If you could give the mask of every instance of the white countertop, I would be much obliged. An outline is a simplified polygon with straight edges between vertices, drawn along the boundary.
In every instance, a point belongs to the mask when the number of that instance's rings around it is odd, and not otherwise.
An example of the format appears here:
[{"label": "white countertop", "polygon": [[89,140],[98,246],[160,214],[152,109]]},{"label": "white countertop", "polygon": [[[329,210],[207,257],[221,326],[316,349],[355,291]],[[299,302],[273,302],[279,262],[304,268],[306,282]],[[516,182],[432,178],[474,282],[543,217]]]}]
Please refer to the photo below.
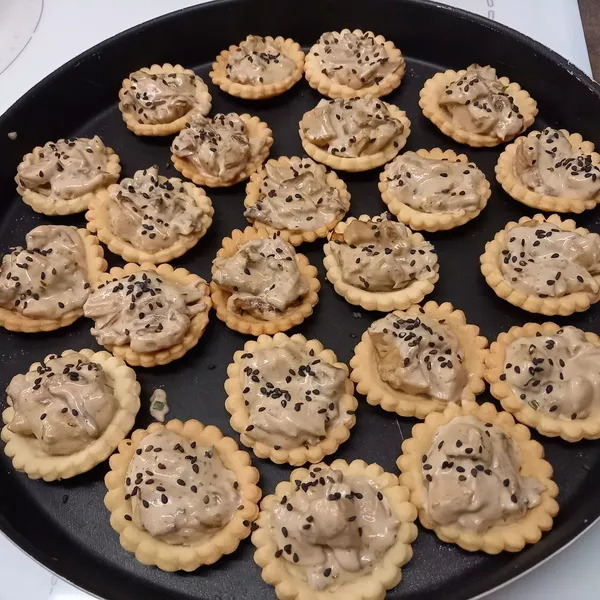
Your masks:
[{"label": "white countertop", "polygon": [[[4,111],[33,85],[62,64],[86,49],[114,34],[166,12],[200,3],[192,0],[49,0],[0,0],[0,114]],[[576,0],[445,0],[446,4],[466,9],[499,21],[523,32],[554,49],[589,74],[591,70]],[[597,565],[597,556],[600,549],[600,526],[595,526],[556,557],[550,559],[530,573],[488,596],[489,600],[510,600],[526,598],[530,600],[592,600],[600,597],[600,570]],[[91,600],[91,596],[81,591],[42,568],[0,534],[0,600]],[[93,27],[80,27],[80,23],[93,23]],[[55,35],[62,30],[69,35]]]}]

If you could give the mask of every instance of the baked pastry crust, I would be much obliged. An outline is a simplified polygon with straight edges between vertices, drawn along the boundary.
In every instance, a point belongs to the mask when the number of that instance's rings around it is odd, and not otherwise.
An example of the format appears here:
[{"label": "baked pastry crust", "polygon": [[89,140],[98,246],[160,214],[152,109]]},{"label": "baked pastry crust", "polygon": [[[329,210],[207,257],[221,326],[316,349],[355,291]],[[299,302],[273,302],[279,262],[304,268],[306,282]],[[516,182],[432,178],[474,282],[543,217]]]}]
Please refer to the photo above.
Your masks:
[{"label": "baked pastry crust", "polygon": [[[215,281],[211,281],[210,286],[212,301],[218,318],[226,324],[230,329],[255,336],[263,334],[272,335],[276,333],[285,331],[299,324],[312,314],[313,308],[318,302],[318,292],[320,288],[320,283],[317,277],[317,269],[309,263],[308,259],[302,254],[296,253],[298,267],[301,273],[308,281],[309,290],[299,305],[287,309],[284,315],[277,319],[266,321],[261,321],[249,315],[239,315],[229,310],[227,306],[227,302],[231,293],[219,286]],[[272,237],[266,229],[260,228],[246,227],[244,231],[234,230],[230,236],[223,239],[222,246],[217,253],[217,257],[224,257],[228,258],[234,255],[240,246],[253,239],[264,239]]]},{"label": "baked pastry crust", "polygon": [[[356,421],[355,413],[359,404],[354,395],[354,387],[348,375],[348,366],[338,361],[334,352],[326,348],[317,340],[308,340],[298,333],[290,337],[282,333],[277,333],[273,337],[262,335],[256,340],[247,341],[242,350],[235,352],[232,363],[230,363],[227,370],[228,378],[225,382],[224,386],[228,396],[224,405],[231,416],[230,423],[233,429],[239,433],[242,444],[253,449],[254,453],[260,458],[267,458],[278,464],[288,463],[297,467],[307,462],[314,463],[320,462],[325,456],[335,453],[341,444],[347,440]],[[250,420],[248,410],[244,403],[242,383],[240,379],[242,368],[242,355],[263,348],[281,347],[290,342],[301,344],[308,350],[313,350],[315,358],[345,370],[347,374],[344,393],[339,402],[339,414],[346,413],[349,417],[347,421],[329,429],[325,439],[308,448],[301,444],[293,449],[276,449],[271,445],[248,436],[245,432]]]},{"label": "baked pastry crust", "polygon": [[[490,385],[490,392],[501,404],[504,409],[514,415],[517,420],[526,425],[537,430],[540,434],[550,437],[559,437],[570,442],[576,442],[582,439],[600,439],[600,414],[592,415],[584,419],[568,420],[552,417],[547,414],[537,411],[519,399],[513,392],[508,384],[499,378],[504,372],[506,351],[513,341],[526,337],[534,337],[538,333],[544,336],[555,334],[562,327],[552,322],[540,323],[527,323],[520,327],[513,327],[507,332],[500,333],[496,341],[492,342],[486,357],[485,378]],[[600,348],[600,336],[590,332],[584,332],[587,341]]]},{"label": "baked pastry crust", "polygon": [[[543,211],[560,213],[569,212],[580,213],[594,208],[600,201],[600,194],[591,199],[560,197],[540,194],[524,185],[514,172],[514,163],[518,141],[522,138],[532,138],[539,134],[539,131],[532,131],[526,136],[521,136],[506,147],[499,157],[495,167],[496,179],[502,186],[506,193],[519,202],[526,205]],[[571,133],[561,128],[560,132],[567,138],[573,149],[591,155],[593,164],[600,165],[600,154],[594,152],[594,143],[584,140],[580,133]]]},{"label": "baked pastry crust", "polygon": [[[127,128],[138,136],[167,136],[181,131],[190,119],[189,113],[169,123],[139,123],[135,116],[124,109],[123,104],[132,81],[128,78],[124,78],[119,94],[119,108]],[[149,67],[144,67],[138,70],[151,74],[172,73],[182,73],[196,77],[196,97],[198,104],[193,111],[206,116],[211,108],[212,98],[204,81],[191,70],[183,67],[179,64],[173,65],[169,63],[161,64],[154,64]]]},{"label": "baked pastry crust", "polygon": [[[559,315],[566,316],[587,310],[592,304],[600,300],[600,294],[582,291],[571,293],[561,297],[552,297],[544,298],[534,295],[530,295],[512,288],[502,275],[499,266],[503,250],[505,249],[507,234],[509,230],[519,224],[533,219],[539,222],[548,222],[563,230],[582,234],[590,234],[589,230],[577,227],[574,220],[563,220],[556,214],[545,216],[541,214],[537,214],[532,217],[523,216],[518,222],[509,222],[504,229],[498,232],[492,241],[486,243],[484,254],[480,257],[481,271],[489,285],[498,296],[519,307],[529,312],[547,315]],[[600,282],[600,274],[594,277]]]},{"label": "baked pastry crust", "polygon": [[[375,41],[384,45],[389,55],[400,59],[401,63],[398,69],[384,77],[381,82],[358,90],[336,82],[321,72],[319,57],[314,54],[316,44],[311,48],[306,56],[305,67],[305,76],[310,86],[329,98],[349,98],[363,97],[369,95],[380,97],[385,96],[399,86],[405,71],[405,62],[400,51],[392,42],[387,40],[381,35],[376,35]],[[375,35],[371,31],[364,32],[358,29],[353,30],[343,29],[340,34],[352,33],[361,38],[366,33]]]},{"label": "baked pastry crust", "polygon": [[[351,378],[357,385],[357,391],[366,396],[367,402],[374,406],[380,405],[384,410],[396,413],[401,416],[423,419],[431,412],[442,412],[449,403],[438,399],[417,394],[412,394],[394,389],[379,376],[377,365],[377,353],[366,330],[355,349],[350,364],[352,370]],[[468,379],[461,393],[460,404],[476,401],[476,396],[485,390],[484,373],[484,363],[487,352],[487,339],[479,334],[479,327],[468,323],[462,310],[455,309],[449,301],[439,305],[435,302],[429,301],[421,307],[417,305],[410,306],[404,313],[413,317],[424,315],[444,323],[458,338],[463,356],[463,363],[468,372]]]},{"label": "baked pastry crust", "polygon": [[[126,261],[139,263],[146,262],[157,264],[170,261],[182,255],[194,246],[206,233],[212,222],[214,211],[210,198],[205,194],[204,190],[189,182],[183,182],[177,178],[162,178],[174,185],[183,186],[187,194],[192,197],[197,206],[202,210],[201,229],[189,235],[182,235],[177,242],[166,248],[152,252],[137,249],[129,242],[115,235],[112,231],[110,225],[109,207],[111,186],[106,190],[99,191],[91,201],[85,215],[88,230],[96,234],[101,241],[108,246],[109,250],[115,254],[119,255]],[[118,188],[119,184],[114,184]]]},{"label": "baked pastry crust", "polygon": [[[425,296],[433,291],[434,285],[439,279],[439,264],[434,267],[428,280],[416,280],[404,289],[385,292],[373,292],[362,290],[343,281],[341,268],[332,253],[330,248],[331,240],[323,246],[325,257],[323,262],[328,280],[334,285],[335,291],[346,299],[349,303],[360,306],[367,310],[376,310],[386,312],[394,310],[403,310],[411,305],[421,302]],[[356,219],[350,216],[346,221],[341,221],[336,227],[334,231],[342,234],[348,224]],[[413,232],[410,239],[415,243],[420,243],[425,240],[421,234]],[[357,218],[364,222],[371,220],[372,216],[362,215]],[[332,239],[329,234],[328,239]]]},{"label": "baked pastry crust", "polygon": [[305,62],[305,55],[298,43],[289,38],[264,36],[266,41],[274,44],[285,55],[295,63],[295,67],[291,75],[279,82],[255,85],[236,82],[227,77],[226,66],[229,60],[230,54],[238,49],[239,45],[232,45],[217,56],[209,75],[215,85],[225,92],[233,96],[245,99],[264,99],[280,95],[289,89],[302,78]]},{"label": "baked pastry crust", "polygon": [[[2,416],[5,425],[2,430],[1,437],[6,444],[4,452],[12,461],[13,467],[18,471],[24,472],[32,479],[40,479],[51,481],[70,478],[88,471],[108,458],[133,427],[136,415],[140,407],[140,384],[137,382],[135,372],[120,359],[104,351],[95,352],[89,349],[75,350],[67,350],[60,355],[65,356],[78,352],[101,366],[111,385],[117,405],[111,422],[102,434],[85,448],[72,454],[62,456],[45,453],[36,438],[12,432],[8,427],[14,416],[14,409],[10,406],[3,411]],[[29,372],[35,371],[41,364],[37,362],[29,366]],[[45,361],[56,355],[48,355]]]},{"label": "baked pastry crust", "polygon": [[[507,141],[503,141],[494,136],[474,133],[461,129],[454,125],[439,105],[439,99],[446,86],[462,77],[467,71],[463,69],[458,71],[450,70],[439,72],[425,82],[424,86],[421,90],[419,103],[424,115],[446,135],[458,142],[474,147],[491,147],[499,145]],[[499,77],[498,80],[507,87],[505,92],[513,97],[514,101],[523,117],[524,130],[532,125],[538,112],[537,103],[517,82],[511,82],[507,77]]]},{"label": "baked pastry crust", "polygon": [[200,277],[182,268],[174,268],[168,264],[155,265],[151,263],[144,263],[140,265],[133,263],[128,263],[122,267],[113,267],[108,273],[104,273],[97,283],[102,284],[142,271],[147,270],[155,271],[159,275],[174,283],[192,285],[205,288],[205,295],[204,299],[205,309],[192,317],[189,328],[181,342],[172,347],[150,352],[140,353],[131,349],[130,344],[120,345],[106,345],[107,349],[113,354],[132,366],[152,367],[166,364],[183,356],[186,352],[197,344],[208,323],[208,317],[211,306],[211,300],[207,283]]},{"label": "baked pastry crust", "polygon": [[[0,307],[0,326],[11,331],[30,333],[45,331],[52,331],[69,325],[84,315],[82,308],[69,311],[64,314],[58,319],[36,319],[25,316],[15,311]],[[79,228],[76,230],[83,242],[85,250],[87,275],[87,280],[93,288],[97,281],[104,275],[108,265],[104,257],[104,253],[97,238],[85,229]]]},{"label": "baked pastry crust", "polygon": [[171,153],[171,159],[175,168],[185,177],[197,185],[211,187],[228,187],[249,178],[251,174],[257,171],[268,156],[273,142],[272,132],[268,125],[257,117],[245,113],[238,116],[245,122],[248,132],[248,138],[255,137],[260,137],[266,139],[258,155],[252,157],[244,169],[237,177],[230,181],[225,182],[218,178],[206,175],[200,173],[186,160]]},{"label": "baked pastry crust", "polygon": [[408,137],[411,131],[411,122],[406,115],[405,111],[401,110],[397,106],[381,101],[386,106],[389,111],[391,116],[401,122],[403,126],[403,131],[395,137],[394,141],[389,143],[385,149],[371,155],[355,157],[343,157],[332,154],[320,148],[305,138],[301,127],[302,119],[300,123],[299,133],[302,145],[307,154],[316,161],[338,170],[353,172],[358,172],[365,171],[377,168],[389,161],[396,156],[405,145]]},{"label": "baked pastry crust", "polygon": [[277,597],[281,600],[303,600],[307,599],[324,600],[338,597],[347,600],[383,600],[387,591],[401,582],[402,574],[401,569],[412,557],[413,552],[411,546],[417,535],[417,528],[415,524],[416,510],[409,500],[409,492],[406,487],[399,485],[396,476],[386,472],[377,464],[368,464],[361,460],[355,460],[348,464],[345,460],[337,459],[331,463],[330,468],[341,471],[348,476],[363,476],[375,482],[386,499],[395,517],[400,523],[396,541],[381,557],[378,564],[368,573],[360,575],[345,583],[322,590],[314,590],[302,577],[301,568],[289,563],[285,558],[275,558],[277,546],[269,530],[269,513],[274,504],[284,496],[293,493],[296,488],[295,480],[305,480],[308,476],[308,469],[301,468],[293,471],[289,481],[283,481],[278,484],[274,494],[265,497],[261,503],[261,511],[257,521],[258,527],[252,536],[252,541],[257,549],[254,555],[254,560],[262,569],[262,577],[264,581],[274,586]]},{"label": "baked pastry crust", "polygon": [[[461,406],[450,403],[442,413],[430,413],[423,423],[416,424],[412,430],[412,437],[402,443],[402,454],[396,462],[400,471],[400,483],[411,490],[410,500],[418,507],[420,523],[427,529],[432,529],[441,540],[455,544],[468,551],[482,551],[492,555],[504,551],[517,552],[523,549],[526,544],[533,544],[540,540],[542,533],[551,529],[559,507],[555,499],[558,493],[558,487],[552,479],[552,466],[543,458],[544,452],[543,446],[530,438],[530,431],[524,426],[516,423],[510,414],[502,411],[498,412],[491,403],[478,404],[470,403]],[[423,508],[422,456],[429,452],[437,428],[458,416],[473,416],[498,427],[518,445],[522,460],[520,475],[535,477],[545,488],[541,495],[539,504],[528,510],[522,518],[515,522],[493,526],[483,533],[463,528],[455,524],[443,526],[435,525]]]},{"label": "baked pastry crust", "polygon": [[[111,469],[105,476],[107,492],[103,501],[111,514],[110,523],[113,529],[119,533],[121,546],[133,554],[141,564],[157,566],[160,570],[172,572],[178,570],[193,571],[203,565],[213,564],[220,558],[235,551],[242,540],[250,534],[252,524],[258,516],[258,502],[261,496],[261,490],[257,485],[259,478],[259,471],[252,466],[249,454],[240,450],[232,438],[223,436],[222,432],[213,425],[205,426],[196,420],[170,420],[166,425],[154,422],[146,430],[138,429],[133,432],[130,439],[119,443],[118,452],[112,455],[109,462]],[[145,437],[164,429],[175,432],[202,445],[212,445],[217,451],[225,466],[236,474],[238,489],[242,499],[230,522],[207,541],[194,542],[188,546],[171,544],[155,538],[131,521],[131,500],[125,500],[125,480],[130,461]]]},{"label": "baked pastry crust", "polygon": [[[249,219],[250,223],[257,227],[266,229],[271,234],[281,232],[283,238],[295,247],[304,242],[312,242],[319,238],[326,237],[329,232],[343,219],[344,214],[340,214],[339,217],[327,225],[321,226],[313,230],[300,230],[278,229],[262,222]],[[246,196],[244,202],[244,206],[248,208],[255,205],[260,199],[260,186],[266,175],[265,169],[262,165],[259,170],[251,175],[250,179],[246,186]],[[339,191],[341,198],[350,203],[350,194],[344,181],[333,171],[326,171],[325,181],[328,186],[335,188]],[[276,159],[269,159],[275,164],[283,166],[291,164],[291,160],[298,157],[280,157]]]},{"label": "baked pastry crust", "polygon": [[[453,229],[477,217],[486,206],[491,194],[490,183],[484,178],[479,191],[479,207],[473,211],[460,211],[449,213],[428,213],[414,209],[393,196],[389,190],[388,175],[389,167],[393,162],[388,163],[380,175],[378,186],[383,199],[391,213],[395,215],[399,220],[414,230],[424,230],[430,232]],[[436,147],[431,150],[420,149],[415,152],[420,156],[427,159],[446,160],[453,162],[469,163],[468,157],[464,154],[457,154],[452,150],[442,150]]]},{"label": "baked pastry crust", "polygon": [[[109,184],[108,183],[82,195],[69,199],[58,198],[52,199],[32,190],[20,186],[18,175],[14,178],[17,184],[17,191],[21,196],[24,202],[36,212],[50,216],[61,215],[61,216],[79,213],[83,212],[87,209],[89,204],[99,192],[105,191]],[[105,146],[107,157],[106,171],[110,174],[111,184],[118,180],[121,171],[120,158],[111,147]],[[25,155],[21,164],[27,160],[30,156],[36,155],[43,151],[43,147],[37,146],[32,152]],[[65,141],[61,139],[57,142]]]}]

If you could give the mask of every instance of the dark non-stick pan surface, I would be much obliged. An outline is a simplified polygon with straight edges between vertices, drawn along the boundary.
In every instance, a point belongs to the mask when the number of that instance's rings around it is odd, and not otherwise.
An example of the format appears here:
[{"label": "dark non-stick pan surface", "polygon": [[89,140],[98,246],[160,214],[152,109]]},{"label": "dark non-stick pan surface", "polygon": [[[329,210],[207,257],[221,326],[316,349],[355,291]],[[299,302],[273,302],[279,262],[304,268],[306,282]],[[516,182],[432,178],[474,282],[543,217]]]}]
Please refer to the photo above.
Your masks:
[{"label": "dark non-stick pan surface", "polygon": [[[126,129],[116,105],[121,79],[141,66],[170,61],[194,68],[210,86],[214,112],[251,112],[267,122],[274,131],[273,156],[302,154],[297,125],[303,113],[317,103],[321,96],[303,81],[279,98],[256,102],[234,99],[212,86],[208,77],[210,62],[223,49],[252,33],[290,36],[307,48],[325,31],[347,27],[374,31],[395,42],[407,59],[407,71],[400,87],[385,99],[405,109],[413,125],[406,149],[442,147],[465,153],[481,167],[493,186],[489,205],[477,219],[450,232],[425,235],[438,249],[441,277],[430,299],[453,302],[490,340],[509,327],[540,318],[512,307],[489,290],[479,270],[479,258],[486,242],[509,221],[534,212],[509,198],[494,180],[494,167],[500,149],[473,149],[453,143],[422,116],[417,96],[425,80],[439,70],[463,68],[474,62],[494,65],[500,73],[520,83],[539,103],[540,114],[534,127],[555,126],[582,133],[585,139],[600,140],[600,89],[589,78],[552,52],[515,31],[463,12],[413,0],[299,0],[226,0],[184,10],[136,27],[91,49],[44,80],[0,118],[0,249],[22,243],[27,230],[44,223],[63,223],[85,226],[83,215],[51,218],[36,214],[18,198],[13,179],[19,160],[33,147],[61,137],[97,134],[122,157],[123,177],[157,163],[165,176],[178,175],[169,163],[169,139],[138,138]],[[274,590],[262,581],[248,540],[230,557],[190,574],[171,574],[140,564],[120,546],[103,503],[106,464],[71,480],[47,484],[17,473],[2,453],[0,475],[0,528],[35,559],[84,589],[111,600],[253,600],[275,598]],[[467,552],[439,541],[434,534],[420,528],[411,562],[403,569],[403,581],[388,598],[457,600],[473,597],[515,577],[561,548],[600,515],[600,445],[596,442],[569,443],[533,435],[543,443],[560,489],[560,512],[553,529],[537,544],[520,553],[495,556]],[[208,329],[196,348],[168,366],[136,370],[142,386],[142,406],[136,427],[149,425],[148,396],[159,385],[168,392],[172,417],[213,424],[237,439],[228,422],[223,386],[228,363],[247,338],[230,330],[212,314]],[[362,333],[378,315],[347,304],[326,281],[322,264],[322,243],[301,246],[318,271],[323,286],[315,313],[295,331],[320,340],[346,362]],[[402,440],[410,435],[414,420],[397,417],[361,401],[353,434],[336,455],[348,460],[360,458],[394,472]],[[83,318],[71,326],[48,334],[20,334],[0,331],[0,387],[4,389],[13,375],[26,371],[30,363],[67,348],[98,347],[89,332],[91,322]],[[207,191],[215,206],[215,220],[207,235],[176,264],[209,279],[210,265],[223,237],[246,225],[243,213],[244,183],[230,188]],[[360,174],[341,173],[352,195],[352,215],[381,213],[385,207],[377,191],[378,170]],[[290,474],[290,468],[254,458],[265,495]],[[597,307],[558,322],[597,332]],[[578,224],[599,232],[597,211],[575,217]],[[123,262],[107,252],[111,267]],[[9,131],[19,132],[15,142],[7,138]]]}]

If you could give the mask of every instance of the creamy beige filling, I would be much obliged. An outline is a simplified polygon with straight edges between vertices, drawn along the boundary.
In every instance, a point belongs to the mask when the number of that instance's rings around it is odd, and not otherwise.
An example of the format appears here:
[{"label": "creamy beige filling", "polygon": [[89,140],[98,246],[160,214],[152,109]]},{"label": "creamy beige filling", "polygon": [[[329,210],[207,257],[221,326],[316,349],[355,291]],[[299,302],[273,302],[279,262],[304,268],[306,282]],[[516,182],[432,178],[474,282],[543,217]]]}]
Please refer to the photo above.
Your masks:
[{"label": "creamy beige filling", "polygon": [[175,184],[170,180],[157,174],[159,169],[155,166],[150,168],[136,171],[133,178],[125,178],[117,186],[111,187],[108,208],[111,231],[118,237],[130,243],[137,249],[150,252],[157,251],[170,247],[180,241],[182,237],[193,235],[202,230],[203,212],[185,189],[180,180]]},{"label": "creamy beige filling", "polygon": [[49,455],[70,455],[83,449],[96,439],[106,430],[116,412],[116,402],[111,384],[100,365],[90,361],[85,355],[74,353],[63,357],[55,357],[41,362],[37,370],[14,376],[6,390],[8,404],[14,408],[14,417],[8,425],[9,430],[20,435],[33,436],[38,440],[42,450]]},{"label": "creamy beige filling", "polygon": [[600,235],[595,233],[583,234],[562,230],[550,223],[530,220],[512,228],[506,233],[507,243],[500,262],[500,269],[506,281],[515,289],[542,297],[561,297],[571,293],[582,291],[596,293],[600,288],[595,276],[600,275]]},{"label": "creamy beige filling", "polygon": [[227,303],[228,309],[239,314],[248,314],[260,320],[271,320],[279,318],[290,307],[297,304],[309,289],[308,282],[299,269],[294,248],[288,243],[278,238],[256,239],[242,244],[231,258],[217,257],[213,263],[213,280],[220,286],[231,293]]},{"label": "creamy beige filling", "polygon": [[240,498],[235,474],[225,466],[217,451],[211,446],[202,446],[172,431],[163,430],[144,436],[130,463],[125,482],[126,500],[131,500],[132,516],[135,523],[156,538],[170,544],[185,545],[207,540],[229,523],[239,504]]},{"label": "creamy beige filling", "polygon": [[547,128],[534,137],[529,136],[518,140],[516,150],[514,162],[514,171],[516,176],[528,188],[540,194],[559,197],[589,199],[600,195],[600,168],[592,162],[591,156],[573,148],[562,132],[551,128]]},{"label": "creamy beige filling", "polygon": [[416,317],[412,317],[405,314],[401,316],[391,313],[373,323],[368,330],[369,337],[375,348],[378,372],[382,380],[397,390],[412,394],[430,396],[438,400],[458,402],[466,384],[468,375],[463,363],[463,353],[458,339],[452,330],[438,321],[423,315]]},{"label": "creamy beige filling", "polygon": [[277,449],[283,448],[290,449],[303,445],[308,449],[324,439],[330,429],[348,420],[350,416],[340,411],[340,402],[344,392],[346,374],[344,370],[315,357],[315,353],[300,344],[291,341],[284,346],[259,349],[242,355],[242,367],[241,382],[245,402],[250,418],[246,433],[249,437],[263,442]]},{"label": "creamy beige filling", "polygon": [[19,313],[28,318],[47,319],[56,319],[69,312],[81,308],[90,294],[84,244],[76,229],[68,226],[43,225],[35,228],[26,235],[26,248],[18,247],[3,256],[0,268],[0,306]]},{"label": "creamy beige filling", "polygon": [[387,169],[388,192],[395,198],[417,211],[434,214],[459,213],[478,210],[481,199],[481,188],[486,176],[472,163],[455,162],[423,157],[414,152],[406,152],[394,160]]},{"label": "creamy beige filling", "polygon": [[387,76],[398,69],[402,61],[401,57],[389,54],[384,44],[377,41],[373,33],[367,32],[359,36],[351,32],[328,32],[323,34],[313,48],[311,53],[319,57],[321,72],[338,83],[352,88],[356,90],[378,84]]},{"label": "creamy beige filling", "polygon": [[506,140],[514,137],[524,129],[524,118],[515,102],[513,97],[507,94],[506,88],[497,77],[495,69],[489,66],[481,66],[474,64],[468,67],[464,75],[447,85],[439,99],[439,105],[447,113],[454,125],[461,129],[472,133],[496,137],[500,140]]},{"label": "creamy beige filling", "polygon": [[92,139],[78,138],[48,142],[40,149],[26,156],[17,169],[19,183],[24,188],[50,198],[59,199],[70,199],[81,196],[102,186],[113,182],[116,178],[107,171],[108,155],[105,145],[97,135]]},{"label": "creamy beige filling", "polygon": [[374,482],[363,476],[347,476],[338,470],[312,466],[308,478],[300,484],[296,491],[275,504],[270,513],[270,528],[278,548],[276,556],[300,567],[310,587],[319,590],[355,579],[376,567],[383,554],[395,543],[399,525],[385,497]]},{"label": "creamy beige filling", "polygon": [[397,148],[398,142],[394,139],[403,132],[404,126],[399,120],[391,116],[385,103],[371,95],[364,98],[327,100],[323,98],[315,108],[305,113],[300,124],[305,138],[333,155],[344,157],[355,157],[373,155],[392,144]]},{"label": "creamy beige filling", "polygon": [[170,123],[187,114],[197,106],[196,76],[185,73],[175,72],[148,73],[143,71],[137,71],[129,75],[130,86],[125,93],[125,98],[122,103],[124,110],[134,115],[139,123],[152,124]]},{"label": "creamy beige filling", "polygon": [[349,202],[341,197],[340,190],[327,184],[325,168],[310,159],[293,157],[288,165],[269,161],[265,164],[265,176],[261,183],[258,202],[247,208],[244,214],[247,217],[275,228],[299,231],[310,231],[330,224],[346,212],[349,208]]},{"label": "creamy beige filling", "polygon": [[129,344],[132,350],[139,352],[150,352],[171,347],[181,342],[190,327],[192,317],[206,309],[205,294],[203,289],[194,285],[185,285],[168,281],[153,271],[140,271],[134,274],[110,281],[101,285],[90,296],[84,306],[84,315],[96,322],[90,331],[100,345],[120,345]]},{"label": "creamy beige filling", "polygon": [[416,244],[410,237],[410,230],[401,223],[389,220],[383,215],[366,222],[355,220],[349,223],[343,233],[332,234],[331,252],[340,266],[343,281],[353,286],[373,292],[398,290],[406,287],[416,280],[428,279],[437,264],[437,257],[431,243],[423,241]]},{"label": "creamy beige filling", "polygon": [[544,488],[537,479],[521,476],[520,471],[522,461],[518,445],[499,428],[471,416],[460,416],[437,428],[431,448],[423,457],[422,474],[424,489],[424,507],[429,517],[438,525],[455,525],[482,533],[493,526],[506,524],[520,519],[528,509],[537,505]]},{"label": "creamy beige filling", "polygon": [[238,48],[230,54],[226,67],[227,77],[237,83],[248,85],[257,85],[277,83],[291,76],[295,68],[295,62],[281,51],[279,47],[273,42],[267,41],[264,37],[253,35],[248,35],[245,41],[241,42]]},{"label": "creamy beige filling", "polygon": [[567,326],[552,335],[545,335],[518,338],[512,342],[506,351],[504,371],[501,379],[506,381],[515,395],[525,404],[537,411],[555,418],[572,420],[584,419],[597,414],[600,409],[600,348],[587,341],[583,332],[575,327]]},{"label": "creamy beige filling", "polygon": [[179,133],[172,143],[171,149],[174,154],[189,161],[201,174],[218,178],[224,181],[231,181],[241,174],[251,158],[257,154],[264,140],[249,137],[245,122],[235,113],[228,114],[218,114],[211,118],[207,117],[199,117]]}]

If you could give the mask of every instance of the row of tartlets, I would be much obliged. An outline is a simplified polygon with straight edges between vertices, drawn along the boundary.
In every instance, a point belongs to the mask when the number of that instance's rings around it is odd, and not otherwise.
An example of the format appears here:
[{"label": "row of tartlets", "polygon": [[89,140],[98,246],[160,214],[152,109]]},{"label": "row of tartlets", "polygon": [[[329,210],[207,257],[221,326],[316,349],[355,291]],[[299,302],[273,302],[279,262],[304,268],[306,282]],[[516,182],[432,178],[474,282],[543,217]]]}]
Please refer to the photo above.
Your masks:
[{"label": "row of tartlets", "polygon": [[[285,599],[338,595],[372,600],[400,582],[402,566],[411,558],[416,516],[442,539],[472,551],[519,551],[552,527],[558,490],[542,449],[521,423],[571,442],[600,437],[599,337],[571,327],[530,323],[501,334],[492,345],[451,304],[421,303],[440,277],[435,249],[417,230],[434,231],[454,228],[476,217],[486,206],[491,189],[483,173],[464,155],[437,148],[399,155],[412,127],[404,112],[379,98],[399,86],[406,67],[400,51],[390,42],[367,31],[326,32],[306,55],[292,39],[251,36],[220,54],[209,76],[224,92],[252,100],[285,93],[304,75],[311,86],[328,97],[300,121],[301,144],[311,158],[283,157],[266,161],[273,139],[267,124],[247,114],[209,115],[212,99],[201,77],[178,65],[156,65],[136,71],[123,81],[118,103],[127,127],[137,135],[175,135],[171,148],[174,167],[195,184],[161,176],[153,166],[119,182],[120,158],[97,137],[51,142],[25,156],[16,176],[19,194],[34,210],[54,216],[87,211],[88,230],[45,225],[28,232],[26,244],[5,255],[0,272],[0,324],[11,330],[31,332],[58,329],[84,315],[94,320],[92,335],[112,354],[84,349],[47,357],[10,382],[2,436],[15,468],[48,481],[82,474],[111,455],[105,502],[122,543],[139,561],[170,571],[196,569],[234,551],[251,531],[263,577]],[[522,203],[552,212],[582,212],[600,201],[600,157],[580,135],[550,128],[519,137],[533,122],[538,108],[528,93],[487,67],[472,65],[467,70],[438,73],[425,83],[419,101],[425,115],[449,137],[472,146],[493,146],[515,139],[499,157],[495,174],[506,191]],[[485,279],[500,297],[535,314],[568,315],[600,300],[600,237],[556,216],[537,215],[509,224],[487,246],[481,261]],[[129,434],[140,406],[140,387],[129,365],[149,367],[178,359],[201,339],[212,307],[229,328],[257,336],[233,356],[225,386],[232,426],[256,456],[300,467],[259,505],[258,472],[245,452],[213,426],[174,420]],[[337,292],[353,304],[388,313],[368,327],[348,367],[318,341],[282,334],[309,316],[318,300],[317,271],[294,246],[326,237],[324,266]],[[349,438],[357,417],[354,384],[369,403],[400,415],[420,418],[397,461],[401,478],[361,461],[320,463]],[[248,179],[244,213],[253,226],[225,238],[212,266],[212,283],[167,263],[194,247],[212,224],[213,205],[199,185],[222,187]],[[393,215],[344,219],[351,198],[343,181],[323,165],[352,172],[385,165],[378,188]],[[487,381],[505,411],[475,402]],[[130,263],[108,272],[100,242]]]},{"label": "row of tartlets", "polygon": [[[212,265],[212,281],[209,286],[201,277],[167,264],[131,263],[108,270],[98,239],[82,228],[44,224],[27,233],[25,247],[17,247],[4,255],[0,277],[0,324],[9,330],[26,332],[49,331],[64,327],[84,315],[95,321],[92,333],[100,343],[133,365],[151,366],[172,361],[198,342],[213,305],[219,318],[232,329],[254,335],[285,331],[307,319],[317,302],[320,285],[316,268],[281,235],[252,227],[235,231],[224,240]],[[530,312],[548,315],[568,315],[585,310],[600,299],[600,236],[557,217],[537,215],[509,223],[487,246],[481,258],[481,271],[497,295]],[[439,279],[438,257],[432,244],[402,224],[383,215],[375,217],[364,215],[338,223],[324,247],[324,265],[336,291],[351,303],[370,310],[390,311],[421,302]],[[139,334],[134,330],[141,325],[146,330]]]}]

